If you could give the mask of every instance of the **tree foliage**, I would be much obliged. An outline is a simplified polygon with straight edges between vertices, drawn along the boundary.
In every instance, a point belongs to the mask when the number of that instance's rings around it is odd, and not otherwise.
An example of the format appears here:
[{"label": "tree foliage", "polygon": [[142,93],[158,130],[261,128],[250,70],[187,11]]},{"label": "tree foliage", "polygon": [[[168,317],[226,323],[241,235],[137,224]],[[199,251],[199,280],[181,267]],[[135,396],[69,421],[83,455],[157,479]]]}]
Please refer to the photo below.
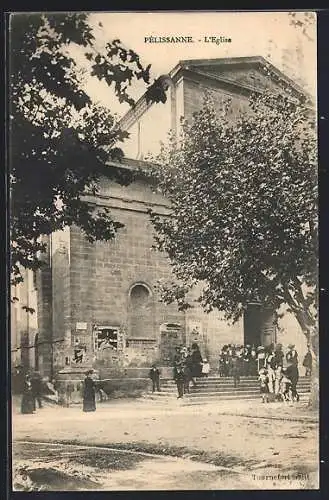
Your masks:
[{"label": "tree foliage", "polygon": [[314,27],[316,23],[316,16],[315,12],[309,11],[303,12],[299,12],[293,11],[295,12],[287,12],[290,20],[290,24],[296,28],[299,29],[303,36],[309,41],[314,41],[315,31]]},{"label": "tree foliage", "polygon": [[211,96],[207,96],[202,110],[194,114],[192,121],[183,123],[181,138],[171,135],[158,156],[149,158],[153,166],[145,173],[156,180],[157,189],[171,202],[171,217],[163,217],[151,212],[151,217],[155,230],[157,248],[168,254],[178,285],[161,284],[163,301],[169,302],[178,301],[181,308],[188,307],[181,298],[197,283],[202,283],[202,290],[198,300],[207,312],[215,308],[225,313],[227,319],[235,321],[241,316],[250,302],[258,302],[276,311],[286,303],[305,332],[309,332],[316,327],[317,272],[317,156],[314,113],[303,103],[288,97],[266,93],[250,97],[250,107],[232,122],[228,102],[221,116],[216,114]]},{"label": "tree foliage", "polygon": [[[135,105],[129,93],[129,87],[135,80],[143,80],[151,98],[159,102],[160,89],[156,82],[150,84],[150,65],[144,67],[138,55],[132,49],[126,49],[119,40],[107,42],[102,51],[96,50],[95,38],[87,15],[83,13],[67,14],[13,14],[10,20],[10,55],[9,66],[10,88],[10,142],[9,146],[11,207],[11,258],[12,284],[19,283],[23,279],[20,272],[21,267],[34,270],[42,265],[37,253],[46,249],[39,237],[76,223],[83,230],[90,241],[113,238],[121,223],[113,220],[107,209],[97,209],[83,198],[87,191],[96,194],[99,175],[106,175],[126,184],[132,179],[123,172],[105,165],[110,160],[122,161],[123,153],[119,146],[129,135],[120,129],[115,115],[109,109],[94,103],[84,89],[84,69],[79,66],[69,51],[72,46],[77,46],[84,51],[85,60],[89,65],[89,73],[96,78],[104,81],[113,89],[119,101]],[[162,89],[161,100],[165,99],[165,93]]]}]

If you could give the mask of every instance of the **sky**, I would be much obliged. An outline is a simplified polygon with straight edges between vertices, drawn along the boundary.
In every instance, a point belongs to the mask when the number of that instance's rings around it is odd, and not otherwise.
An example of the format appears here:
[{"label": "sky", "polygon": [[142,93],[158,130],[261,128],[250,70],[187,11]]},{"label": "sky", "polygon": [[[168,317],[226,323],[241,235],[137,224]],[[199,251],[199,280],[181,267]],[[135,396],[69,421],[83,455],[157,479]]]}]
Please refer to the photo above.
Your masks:
[{"label": "sky", "polygon": [[[305,88],[314,96],[316,95],[316,14],[313,14],[313,20],[308,29],[308,36],[304,36],[299,28],[291,25],[288,12],[176,12],[132,12],[90,13],[90,20],[94,28],[97,44],[100,49],[108,42],[118,37],[126,47],[132,49],[139,54],[144,65],[151,64],[151,76],[155,78],[170,71],[181,59],[193,59],[250,56],[262,55],[289,76],[303,80]],[[128,110],[127,105],[120,105],[107,85],[93,78],[87,81],[86,88],[93,99],[107,106],[120,115]],[[152,36],[192,36],[196,41],[192,44],[144,43],[144,37]],[[231,43],[214,44],[204,42],[204,36],[223,36],[232,39]],[[132,96],[138,99],[146,89],[140,84],[133,87]],[[302,58],[297,57],[297,47],[299,47]]]}]

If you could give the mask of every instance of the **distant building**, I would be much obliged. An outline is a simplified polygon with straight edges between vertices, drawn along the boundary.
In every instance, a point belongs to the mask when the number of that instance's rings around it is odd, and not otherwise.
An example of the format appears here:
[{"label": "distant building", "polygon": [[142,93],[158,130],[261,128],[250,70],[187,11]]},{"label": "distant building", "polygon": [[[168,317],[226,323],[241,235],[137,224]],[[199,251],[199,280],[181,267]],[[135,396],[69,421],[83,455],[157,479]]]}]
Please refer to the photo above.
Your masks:
[{"label": "distant building", "polygon": [[[11,337],[11,356],[13,368],[20,366],[26,369],[32,366],[38,368],[38,347],[35,349],[38,344],[37,292],[36,289],[35,276],[32,271],[22,270],[22,274],[24,281],[12,288],[11,293],[12,299],[10,315]],[[26,308],[34,309],[34,313],[29,312]]]},{"label": "distant building", "polygon": [[[244,317],[234,325],[227,325],[220,312],[204,313],[196,301],[193,308],[184,313],[178,311],[175,305],[168,306],[160,302],[155,286],[158,279],[170,279],[171,273],[166,256],[152,249],[153,241],[152,229],[147,212],[149,207],[161,214],[168,214],[168,202],[160,196],[152,192],[145,179],[138,175],[134,182],[124,187],[106,178],[101,179],[99,197],[89,199],[98,206],[110,207],[114,219],[125,224],[114,241],[89,243],[78,228],[72,227],[46,238],[48,251],[44,256],[46,266],[36,274],[35,283],[37,295],[38,325],[38,349],[31,358],[32,365],[37,365],[43,373],[52,374],[65,366],[80,363],[107,366],[114,364],[144,366],[155,360],[163,364],[171,364],[175,345],[197,341],[212,365],[217,366],[218,353],[221,346],[228,343],[268,344],[272,342],[295,343],[301,355],[307,348],[295,318],[287,313],[281,324],[289,327],[277,332],[271,311],[263,311],[259,304],[251,304]],[[142,164],[147,151],[156,152],[170,129],[179,133],[181,116],[189,119],[201,106],[205,90],[213,90],[219,113],[228,97],[232,101],[231,116],[233,121],[240,109],[247,109],[250,92],[263,92],[267,87],[284,93],[288,87],[291,96],[303,94],[302,89],[261,57],[236,58],[182,61],[162,80],[168,87],[168,98],[165,104],[148,104],[144,95],[121,120],[121,126],[132,134],[125,146],[126,159],[123,164],[110,163],[107,167],[135,170]]]}]

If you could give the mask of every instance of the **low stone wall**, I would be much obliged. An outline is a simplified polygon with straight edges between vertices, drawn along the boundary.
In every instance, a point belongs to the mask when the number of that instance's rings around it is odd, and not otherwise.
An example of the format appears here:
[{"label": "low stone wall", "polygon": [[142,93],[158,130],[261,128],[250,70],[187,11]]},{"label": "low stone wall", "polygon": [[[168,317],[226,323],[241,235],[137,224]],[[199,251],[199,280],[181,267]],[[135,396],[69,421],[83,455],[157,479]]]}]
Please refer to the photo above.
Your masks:
[{"label": "low stone wall", "polygon": [[[148,378],[149,374],[150,367],[129,367],[121,369],[120,371],[105,367],[103,367],[98,368],[99,377],[100,379],[119,378],[135,379],[142,378]],[[164,367],[159,367],[161,374],[161,379],[171,379],[173,372],[173,368],[168,366]]]},{"label": "low stone wall", "polygon": [[[112,374],[110,369],[94,371],[94,377],[97,382],[97,386],[102,389],[109,399],[124,398],[137,398],[148,392],[151,388],[151,382],[148,376],[150,368],[139,368],[128,368],[119,373],[113,370]],[[60,405],[67,406],[74,404],[82,404],[82,399],[83,381],[85,377],[86,367],[82,369],[71,369],[63,370],[57,374],[56,381],[56,389],[58,392],[58,401]],[[165,380],[172,379],[172,367],[160,367],[161,372],[161,376],[160,380]],[[101,397],[98,391],[97,397],[100,401]]]}]

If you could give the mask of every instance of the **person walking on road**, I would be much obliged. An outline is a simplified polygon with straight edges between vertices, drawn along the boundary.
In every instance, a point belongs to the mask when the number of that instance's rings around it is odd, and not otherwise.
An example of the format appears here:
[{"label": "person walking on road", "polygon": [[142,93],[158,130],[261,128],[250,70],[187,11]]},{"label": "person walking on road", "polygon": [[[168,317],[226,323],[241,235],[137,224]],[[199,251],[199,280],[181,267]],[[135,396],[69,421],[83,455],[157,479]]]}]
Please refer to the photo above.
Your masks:
[{"label": "person walking on road", "polygon": [[152,364],[151,368],[149,372],[149,378],[151,379],[152,383],[152,392],[154,393],[155,391],[160,392],[160,371],[156,366],[155,364]]}]

